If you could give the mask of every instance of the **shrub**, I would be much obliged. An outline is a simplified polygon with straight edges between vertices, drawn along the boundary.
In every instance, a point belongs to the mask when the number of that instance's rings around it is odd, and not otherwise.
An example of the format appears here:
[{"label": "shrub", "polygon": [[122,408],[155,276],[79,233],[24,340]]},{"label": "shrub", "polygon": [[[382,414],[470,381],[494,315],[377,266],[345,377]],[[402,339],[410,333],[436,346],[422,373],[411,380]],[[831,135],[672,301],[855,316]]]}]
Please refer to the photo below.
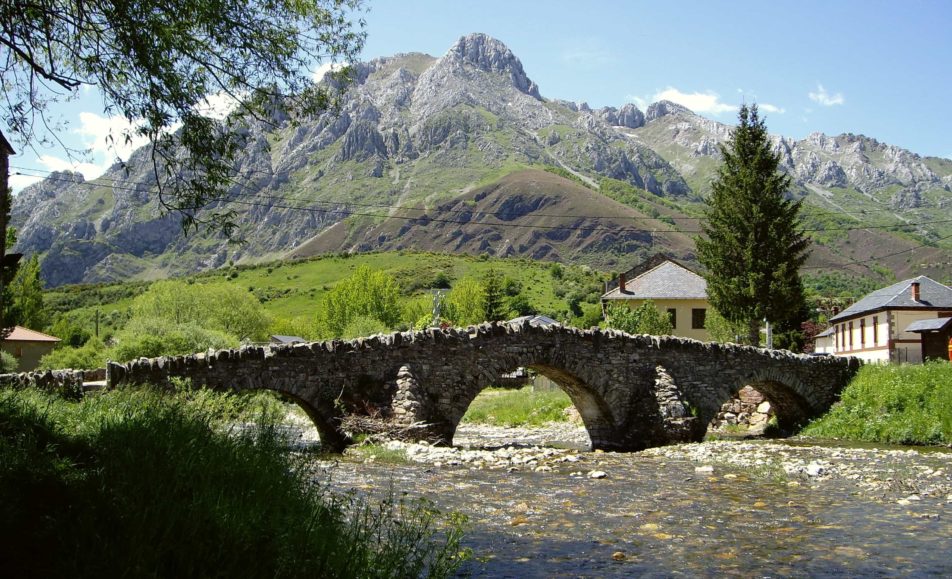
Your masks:
[{"label": "shrub", "polygon": [[38,370],[65,369],[75,369],[90,370],[104,367],[108,356],[107,348],[100,339],[93,337],[80,347],[64,347],[58,348],[41,358],[38,366]]},{"label": "shrub", "polygon": [[472,277],[467,277],[458,281],[445,298],[443,316],[457,325],[462,326],[480,323],[485,321],[486,305],[486,291],[484,285],[478,280]]},{"label": "shrub", "polygon": [[179,324],[190,323],[222,331],[240,338],[259,340],[265,339],[271,322],[270,317],[255,296],[235,285],[189,284],[174,280],[155,282],[146,292],[135,299],[131,307],[134,318],[161,318]]},{"label": "shrub", "polygon": [[807,426],[803,434],[822,437],[832,437],[874,442],[906,444],[952,444],[952,364],[937,361],[921,365],[867,365],[862,368],[842,393],[841,400],[824,416]]},{"label": "shrub", "polygon": [[363,315],[360,315],[353,318],[342,331],[341,337],[345,339],[350,339],[388,332],[389,330],[386,324],[375,318]]},{"label": "shrub", "polygon": [[318,314],[317,324],[322,334],[327,337],[341,337],[345,329],[355,317],[364,316],[377,319],[388,328],[394,327],[400,322],[401,312],[399,301],[399,289],[393,277],[384,272],[372,270],[369,266],[359,266],[351,276],[343,280],[324,296]]},{"label": "shrub", "polygon": [[236,435],[215,427],[213,410],[181,396],[163,396],[151,391],[127,389],[71,403],[34,390],[0,393],[0,537],[6,576],[103,577],[122,575],[212,577],[415,577],[427,572],[435,576],[450,576],[460,564],[459,520],[437,539],[437,514],[424,504],[393,501],[376,508],[352,495],[334,495],[312,481],[314,470],[307,455],[293,454],[268,425]]},{"label": "shrub", "polygon": [[110,353],[116,361],[125,361],[143,357],[152,357],[190,354],[210,349],[218,349],[233,348],[239,346],[239,341],[236,337],[217,330],[206,329],[193,323],[175,323],[159,318],[134,318],[114,338],[116,345]]},{"label": "shrub", "polygon": [[657,308],[652,300],[646,300],[634,310],[626,305],[613,304],[608,307],[606,318],[608,326],[631,334],[671,335],[673,329],[672,324],[666,313],[662,312]]},{"label": "shrub", "polygon": [[11,354],[5,351],[0,351],[0,374],[5,373],[12,373],[17,371],[18,365],[17,359]]}]

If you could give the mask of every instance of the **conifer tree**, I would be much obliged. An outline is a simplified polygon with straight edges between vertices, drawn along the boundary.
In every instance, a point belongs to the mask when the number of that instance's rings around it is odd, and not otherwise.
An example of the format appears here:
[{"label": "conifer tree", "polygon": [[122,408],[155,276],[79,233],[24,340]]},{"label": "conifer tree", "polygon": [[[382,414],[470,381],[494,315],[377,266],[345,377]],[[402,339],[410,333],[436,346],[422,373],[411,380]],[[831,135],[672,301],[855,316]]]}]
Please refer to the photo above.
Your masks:
[{"label": "conifer tree", "polygon": [[499,321],[504,320],[508,312],[505,304],[503,283],[501,275],[494,269],[490,268],[486,273],[483,279],[483,285],[485,293],[484,312],[485,310],[485,320],[490,321]]},{"label": "conifer tree", "polygon": [[786,198],[791,178],[779,170],[780,156],[773,151],[764,121],[758,117],[757,107],[744,105],[739,112],[739,124],[732,132],[727,146],[720,146],[723,159],[709,197],[702,227],[703,236],[696,239],[698,259],[706,269],[707,291],[712,306],[728,321],[745,324],[751,345],[760,345],[760,322],[765,318],[780,329],[798,326],[806,309],[804,294],[799,272],[808,255],[809,240],[802,231],[799,214],[802,202]]}]

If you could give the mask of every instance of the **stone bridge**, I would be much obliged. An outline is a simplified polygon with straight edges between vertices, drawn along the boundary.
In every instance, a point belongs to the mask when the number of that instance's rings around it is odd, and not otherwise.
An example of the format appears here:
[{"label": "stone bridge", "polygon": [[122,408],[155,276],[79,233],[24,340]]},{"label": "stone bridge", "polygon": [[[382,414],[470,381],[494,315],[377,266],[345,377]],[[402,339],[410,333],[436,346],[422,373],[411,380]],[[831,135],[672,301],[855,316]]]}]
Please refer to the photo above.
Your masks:
[{"label": "stone bridge", "polygon": [[524,366],[551,378],[568,394],[581,416],[595,449],[630,451],[677,442],[699,440],[722,405],[747,384],[762,392],[773,404],[780,426],[793,426],[827,411],[859,366],[857,359],[804,356],[743,346],[699,342],[681,338],[626,334],[622,332],[494,323],[466,328],[397,333],[353,340],[225,350],[203,355],[138,360],[125,364],[110,363],[107,368],[107,388],[134,383],[168,385],[174,377],[189,378],[193,385],[219,390],[271,389],[300,404],[314,422],[325,447],[341,451],[351,440],[340,426],[344,413],[353,408],[374,408],[401,424],[425,423],[424,435],[451,445],[457,425],[477,394],[500,381],[502,375]]}]

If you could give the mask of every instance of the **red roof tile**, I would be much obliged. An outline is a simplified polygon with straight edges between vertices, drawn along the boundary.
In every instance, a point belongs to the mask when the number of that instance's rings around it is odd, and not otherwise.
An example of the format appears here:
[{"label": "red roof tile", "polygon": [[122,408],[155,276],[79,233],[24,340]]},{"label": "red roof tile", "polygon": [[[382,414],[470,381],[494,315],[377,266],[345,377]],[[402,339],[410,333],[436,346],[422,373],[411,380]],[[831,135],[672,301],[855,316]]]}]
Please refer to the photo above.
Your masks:
[{"label": "red roof tile", "polygon": [[58,338],[19,326],[15,326],[3,340],[8,342],[11,341],[48,342],[58,342],[62,341]]}]

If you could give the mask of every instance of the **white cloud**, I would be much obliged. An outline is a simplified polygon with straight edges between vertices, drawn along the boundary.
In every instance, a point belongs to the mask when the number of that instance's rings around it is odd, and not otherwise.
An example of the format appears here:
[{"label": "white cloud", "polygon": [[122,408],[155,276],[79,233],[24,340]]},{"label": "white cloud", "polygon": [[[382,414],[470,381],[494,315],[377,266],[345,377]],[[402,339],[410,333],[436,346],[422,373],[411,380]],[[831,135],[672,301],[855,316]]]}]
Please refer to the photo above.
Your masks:
[{"label": "white cloud", "polygon": [[648,99],[637,95],[626,95],[626,101],[634,103],[638,108],[644,111],[650,103]]},{"label": "white cloud", "polygon": [[26,187],[42,180],[43,176],[38,176],[15,174],[11,174],[8,179],[8,184],[15,193]]},{"label": "white cloud", "polygon": [[108,158],[108,162],[100,159],[106,169],[116,157],[126,159],[136,149],[144,145],[149,141],[146,137],[136,134],[137,126],[118,116],[106,117],[90,112],[81,112],[79,116],[80,124],[74,131],[83,137],[84,143],[94,156]]},{"label": "white cloud", "polygon": [[238,107],[240,98],[246,95],[240,94],[233,96],[223,91],[207,96],[204,101],[197,109],[200,114],[213,119],[222,120],[229,114]]},{"label": "white cloud", "polygon": [[321,82],[326,74],[333,71],[341,70],[345,65],[340,63],[326,62],[320,65],[317,69],[312,72],[312,80],[317,83]]},{"label": "white cloud", "polygon": [[653,95],[652,101],[668,100],[680,104],[697,113],[705,113],[717,115],[727,112],[732,112],[737,110],[737,106],[722,102],[719,95],[713,91],[685,93],[673,87],[669,87]]},{"label": "white cloud", "polygon": [[767,103],[758,103],[757,105],[759,109],[767,113],[782,114],[786,112],[785,108],[780,107]]},{"label": "white cloud", "polygon": [[842,93],[837,92],[833,94],[828,93],[822,84],[817,83],[817,92],[812,91],[807,94],[810,100],[824,106],[844,105],[845,100]]}]

